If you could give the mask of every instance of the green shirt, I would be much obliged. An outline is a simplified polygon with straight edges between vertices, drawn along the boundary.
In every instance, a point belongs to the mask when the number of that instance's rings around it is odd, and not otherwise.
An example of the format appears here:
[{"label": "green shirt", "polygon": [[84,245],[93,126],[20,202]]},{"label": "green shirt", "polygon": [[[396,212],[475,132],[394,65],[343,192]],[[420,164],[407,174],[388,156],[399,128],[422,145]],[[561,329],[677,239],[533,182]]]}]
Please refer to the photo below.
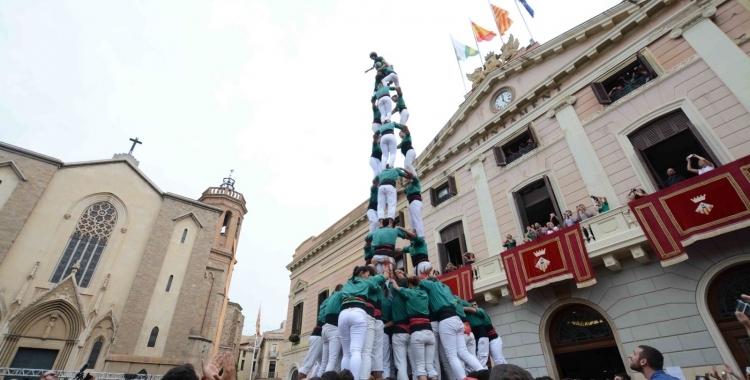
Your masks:
[{"label": "green shirt", "polygon": [[419,177],[413,176],[409,185],[407,185],[404,189],[406,195],[421,194],[421,184],[418,178]]},{"label": "green shirt", "polygon": [[461,298],[455,295],[453,295],[456,302],[455,305],[456,311],[458,315],[461,319],[463,321],[467,321],[466,313],[463,308],[463,306],[460,302],[464,302]]},{"label": "green shirt", "polygon": [[400,111],[402,108],[406,108],[405,103],[403,98],[403,94],[399,94],[401,95],[398,95],[397,100],[393,108]]},{"label": "green shirt", "polygon": [[425,280],[420,282],[420,288],[424,289],[427,291],[429,298],[429,309],[433,314],[442,308],[447,307],[456,307],[456,301],[454,296],[449,288],[440,282]]},{"label": "green shirt", "polygon": [[391,86],[384,86],[379,89],[376,90],[371,99],[373,101],[383,96],[389,96],[391,90],[395,91],[396,89],[395,87]]},{"label": "green shirt", "polygon": [[603,202],[601,206],[598,208],[598,212],[601,213],[603,213],[610,210],[608,203],[609,202]]},{"label": "green shirt", "polygon": [[382,153],[382,149],[379,143],[374,141],[372,143],[372,153]]},{"label": "green shirt", "polygon": [[325,322],[325,312],[327,303],[330,298],[331,297],[325,299],[321,304],[319,308],[319,312],[318,314],[317,321],[323,323]]},{"label": "green shirt", "polygon": [[397,146],[398,149],[400,149],[403,144],[408,143],[412,143],[412,139],[411,138],[410,133],[406,133]]},{"label": "green shirt", "polygon": [[528,231],[526,235],[526,237],[532,241],[535,240],[536,236],[537,235],[533,232],[535,231]]},{"label": "green shirt", "polygon": [[355,277],[345,283],[342,292],[344,297],[344,301],[348,303],[352,302],[357,303],[363,303],[363,302],[356,300],[349,299],[354,297],[365,298],[365,299],[369,297],[371,291],[377,290],[377,284],[373,282],[368,279],[364,279],[359,277]]},{"label": "green shirt", "polygon": [[404,322],[408,321],[409,315],[408,315],[406,306],[407,302],[405,297],[403,294],[394,291],[392,294],[393,296],[391,307],[392,320],[395,322]]},{"label": "green shirt", "polygon": [[372,233],[368,234],[365,241],[371,241],[371,245],[374,247],[378,247],[382,245],[391,245],[395,246],[398,237],[405,239],[408,237],[405,232],[399,229],[395,229],[391,227],[384,227],[376,230]]},{"label": "green shirt", "polygon": [[385,181],[391,181],[395,182],[399,177],[405,177],[404,173],[401,169],[397,168],[384,169],[378,176],[378,179],[381,184]]},{"label": "green shirt", "polygon": [[389,66],[382,66],[378,71],[384,76],[386,76],[391,73],[394,73],[394,70]]},{"label": "green shirt", "polygon": [[407,253],[413,257],[419,255],[428,255],[428,248],[426,243],[422,237],[416,236],[411,242],[410,246],[405,247],[402,249],[403,253]]},{"label": "green shirt", "polygon": [[504,248],[505,247],[508,249],[516,247],[516,241],[514,239],[510,239],[504,244]]},{"label": "green shirt", "polygon": [[381,113],[378,107],[374,106],[372,107],[373,111],[373,118],[376,119],[380,119],[381,117]]},{"label": "green shirt", "polygon": [[486,326],[493,326],[492,320],[490,318],[482,308],[477,308],[477,314],[480,315],[483,320],[483,324]]},{"label": "green shirt", "polygon": [[392,321],[392,301],[386,297],[382,297],[384,298],[381,301],[381,320],[385,323]]},{"label": "green shirt", "polygon": [[[477,313],[471,313],[464,310],[467,320],[472,328],[475,327],[484,326],[484,322],[483,317],[479,314],[477,308]],[[465,301],[465,300],[459,299],[458,301],[461,307],[474,307],[469,303]]]},{"label": "green shirt", "polygon": [[374,255],[374,246],[371,245],[369,248],[366,246],[363,248],[364,252],[364,256],[365,260],[371,259]]},{"label": "green shirt", "polygon": [[429,298],[425,290],[420,288],[405,288],[401,287],[396,291],[403,295],[407,300],[406,306],[408,317],[429,317]]},{"label": "green shirt", "polygon": [[339,291],[335,292],[326,300],[327,302],[325,310],[325,316],[332,315],[336,315],[340,313],[341,309],[343,296],[343,292]]},{"label": "green shirt", "polygon": [[375,204],[377,204],[378,200],[378,187],[372,186],[370,188],[370,195],[369,202]]},{"label": "green shirt", "polygon": [[376,134],[381,135],[386,131],[393,131],[394,127],[396,129],[402,130],[402,126],[398,123],[394,122],[391,122],[384,124],[380,127],[376,133]]}]

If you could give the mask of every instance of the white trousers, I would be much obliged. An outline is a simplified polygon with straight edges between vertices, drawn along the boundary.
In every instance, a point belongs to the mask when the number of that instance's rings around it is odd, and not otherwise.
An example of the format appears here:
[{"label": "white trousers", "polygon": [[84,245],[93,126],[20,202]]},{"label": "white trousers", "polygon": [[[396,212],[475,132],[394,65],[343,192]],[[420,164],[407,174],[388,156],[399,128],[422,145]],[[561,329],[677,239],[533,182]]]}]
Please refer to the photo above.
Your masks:
[{"label": "white trousers", "polygon": [[370,223],[370,233],[372,233],[380,227],[378,215],[376,210],[368,209],[366,214],[368,219]]},{"label": "white trousers", "polygon": [[382,82],[383,86],[387,86],[388,82],[394,81],[393,82],[395,86],[396,87],[400,87],[398,76],[395,72],[389,74],[382,79]]},{"label": "white trousers", "polygon": [[412,333],[410,343],[414,359],[415,367],[413,370],[413,376],[426,376],[429,378],[437,377],[438,374],[433,364],[435,348],[435,337],[431,330],[420,330]]},{"label": "white trousers", "polygon": [[409,116],[409,112],[407,108],[403,108],[403,109],[399,111],[400,117],[400,124],[406,124],[408,120]]},{"label": "white trousers", "polygon": [[[473,332],[468,335],[464,334],[467,349],[470,355],[476,358],[476,341]],[[467,366],[466,363],[464,363],[464,367],[466,370]],[[467,370],[467,372],[471,372],[469,371]]]},{"label": "white trousers", "polygon": [[410,335],[405,333],[397,333],[392,335],[393,357],[397,371],[397,380],[409,380],[408,373],[408,349],[410,342]]},{"label": "white trousers", "polygon": [[415,230],[415,234],[420,237],[424,237],[424,226],[422,218],[422,201],[418,200],[414,200],[408,204],[409,216],[411,229]]},{"label": "white trousers", "polygon": [[381,125],[382,124],[373,122],[372,125],[372,130],[373,134],[375,134],[381,126]]},{"label": "white trousers", "polygon": [[489,347],[491,358],[492,356],[493,365],[504,364],[508,364],[502,353],[502,340],[499,336],[498,338],[493,340],[489,341]]},{"label": "white trousers", "polygon": [[486,336],[477,340],[477,356],[476,354],[478,360],[482,365],[484,369],[487,369],[487,363],[489,356],[489,340]]},{"label": "white trousers", "polygon": [[392,133],[381,136],[380,141],[381,148],[382,152],[381,164],[381,168],[385,169],[386,162],[391,168],[394,166],[395,160],[397,153],[397,143],[395,134]]},{"label": "white trousers", "polygon": [[[359,372],[359,380],[368,380],[371,374],[372,362],[374,339],[375,334],[374,333],[375,319],[365,313],[367,321],[367,329],[364,346],[362,352],[362,361],[361,368]],[[353,374],[356,372],[352,372]]]},{"label": "white trousers", "polygon": [[436,350],[433,361],[433,366],[436,368],[441,368],[441,364],[443,371],[447,377],[447,379],[442,379],[442,374],[443,373],[439,372],[439,379],[446,380],[457,380],[451,369],[450,362],[448,361],[440,339],[439,330],[439,322],[435,321],[431,321],[434,337],[435,335],[437,349]]},{"label": "white trousers", "polygon": [[387,205],[388,211],[388,218],[395,219],[396,207],[397,196],[397,192],[395,187],[391,185],[380,185],[378,191],[378,206],[377,215],[379,219],[385,219],[385,209]]},{"label": "white trousers", "polygon": [[316,362],[320,362],[322,350],[323,342],[321,336],[310,336],[309,341],[309,347],[308,352],[302,364],[299,369],[299,373],[305,374],[305,375],[309,374]]},{"label": "white trousers", "polygon": [[382,96],[377,101],[377,106],[381,114],[381,121],[385,122],[386,120],[390,121],[392,114],[392,110],[393,104],[392,99],[388,96]]},{"label": "white trousers", "polygon": [[372,351],[372,372],[380,371],[384,371],[384,363],[383,346],[384,342],[383,338],[384,332],[384,323],[380,320],[375,319],[374,324],[374,337]]},{"label": "white trousers", "polygon": [[384,255],[374,255],[371,262],[376,264],[376,269],[378,274],[382,274],[384,272],[386,264],[390,263],[390,268],[395,269],[395,259],[391,257]]},{"label": "white trousers", "polygon": [[339,355],[341,351],[341,344],[338,327],[327,323],[322,328],[321,338],[323,343],[322,352],[321,372],[318,376],[322,375],[322,372],[331,371],[335,370],[339,365]]},{"label": "white trousers", "polygon": [[429,261],[424,261],[426,262],[421,262],[417,264],[418,265],[414,267],[415,275],[419,275],[429,269],[430,270],[432,269],[431,264]]},{"label": "white trousers", "polygon": [[369,159],[369,163],[373,171],[373,178],[377,177],[380,173],[382,171],[383,167],[381,160],[378,159],[374,157],[370,157]]},{"label": "white trousers", "polygon": [[387,378],[391,377],[391,373],[392,373],[391,369],[392,364],[391,341],[389,336],[383,331],[382,345],[383,365],[383,373],[382,377]]},{"label": "white trousers", "polygon": [[461,362],[463,361],[471,371],[477,371],[482,369],[481,365],[475,357],[470,354],[466,346],[466,339],[464,333],[464,326],[458,316],[454,316],[443,320],[439,322],[439,332],[441,344],[442,344],[448,361],[453,372],[457,379],[462,379],[466,377],[466,373]]},{"label": "white trousers", "polygon": [[416,158],[416,153],[414,149],[409,149],[405,155],[404,165],[404,169],[408,171],[413,175],[416,176],[417,174],[416,170],[413,164]]},{"label": "white trousers", "polygon": [[[341,368],[350,370],[353,373],[359,374],[362,368],[364,346],[366,345],[366,340],[368,329],[368,316],[365,311],[359,308],[348,308],[342,310],[339,315],[338,328],[339,335],[343,352],[343,356]],[[330,361],[327,367],[331,367]]]}]

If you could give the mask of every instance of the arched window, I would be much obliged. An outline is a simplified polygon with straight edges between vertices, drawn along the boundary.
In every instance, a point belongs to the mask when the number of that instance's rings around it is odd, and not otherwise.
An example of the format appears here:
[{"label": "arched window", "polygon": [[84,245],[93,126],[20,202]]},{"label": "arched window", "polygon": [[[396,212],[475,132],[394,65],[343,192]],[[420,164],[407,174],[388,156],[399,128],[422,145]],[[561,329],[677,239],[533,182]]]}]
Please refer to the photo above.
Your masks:
[{"label": "arched window", "polygon": [[72,272],[74,266],[79,262],[79,266],[76,276],[76,281],[80,287],[87,288],[101,256],[111,235],[117,220],[117,213],[113,205],[105,201],[92,204],[83,212],[64,250],[50,281],[56,283],[62,280]]},{"label": "arched window", "polygon": [[741,294],[750,294],[750,264],[745,263],[730,268],[717,275],[709,287],[707,301],[712,317],[737,364],[742,368],[750,367],[750,340],[744,327],[737,319],[735,315],[736,303]]},{"label": "arched window", "polygon": [[188,229],[184,229],[181,239],[180,243],[184,243],[185,242],[188,231]]},{"label": "arched window", "polygon": [[168,281],[168,283],[166,287],[166,292],[169,292],[170,290],[173,279],[173,275],[170,275]]},{"label": "arched window", "polygon": [[151,332],[148,342],[147,347],[155,347],[155,346],[159,331],[159,329],[158,327],[154,327]]},{"label": "arched window", "polygon": [[103,345],[103,338],[99,337],[93,345],[87,362],[88,366],[90,369],[94,369],[96,365],[97,361]]},{"label": "arched window", "polygon": [[222,235],[226,235],[228,227],[232,217],[232,213],[230,211],[226,211],[224,220],[222,225],[221,234]]}]

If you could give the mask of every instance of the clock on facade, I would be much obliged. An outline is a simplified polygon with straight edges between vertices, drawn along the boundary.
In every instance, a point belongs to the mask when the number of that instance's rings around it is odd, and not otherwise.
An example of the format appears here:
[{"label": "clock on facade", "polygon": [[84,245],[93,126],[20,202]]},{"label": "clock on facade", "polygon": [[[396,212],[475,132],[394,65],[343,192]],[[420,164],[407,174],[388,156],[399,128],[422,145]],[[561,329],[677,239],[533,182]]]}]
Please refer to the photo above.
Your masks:
[{"label": "clock on facade", "polygon": [[501,110],[507,106],[513,99],[513,94],[511,90],[506,88],[507,89],[500,90],[495,96],[493,102],[493,107],[497,110]]}]

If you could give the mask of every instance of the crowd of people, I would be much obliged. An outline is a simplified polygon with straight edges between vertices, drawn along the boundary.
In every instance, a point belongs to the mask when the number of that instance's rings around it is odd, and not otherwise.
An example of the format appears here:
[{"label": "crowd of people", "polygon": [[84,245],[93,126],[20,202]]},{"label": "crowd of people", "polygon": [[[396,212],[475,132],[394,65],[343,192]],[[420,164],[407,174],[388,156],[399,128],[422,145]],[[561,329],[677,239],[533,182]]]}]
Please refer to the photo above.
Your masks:
[{"label": "crowd of people", "polygon": [[612,102],[616,101],[634,90],[648,82],[651,78],[649,73],[641,63],[631,70],[625,73],[616,79],[614,85],[608,94]]}]

